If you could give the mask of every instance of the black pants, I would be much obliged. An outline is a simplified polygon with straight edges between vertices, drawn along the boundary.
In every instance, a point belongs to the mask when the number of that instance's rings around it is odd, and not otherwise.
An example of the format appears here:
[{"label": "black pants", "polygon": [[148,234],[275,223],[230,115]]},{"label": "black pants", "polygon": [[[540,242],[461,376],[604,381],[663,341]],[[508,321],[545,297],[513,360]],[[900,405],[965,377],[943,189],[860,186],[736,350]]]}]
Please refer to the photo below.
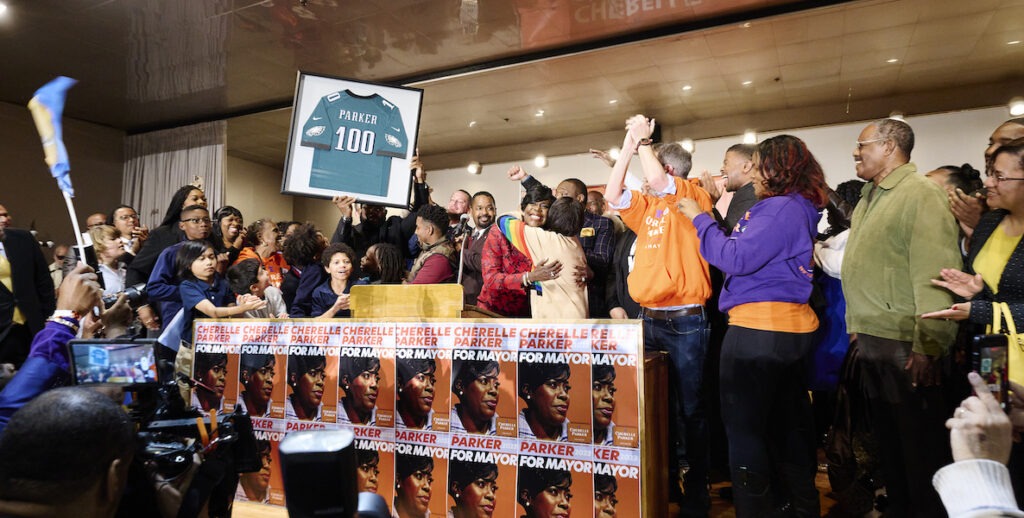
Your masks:
[{"label": "black pants", "polygon": [[912,387],[909,372],[903,369],[912,347],[912,343],[859,334],[858,339],[859,354],[858,359],[865,394],[870,425],[877,441],[889,505],[885,516],[902,517],[906,516],[943,517],[946,513],[939,497],[930,481],[938,469],[952,461],[948,433],[944,425],[947,415],[942,387]]},{"label": "black pants", "polygon": [[807,368],[815,342],[814,333],[797,334],[756,330],[730,325],[723,342],[720,371],[722,415],[728,437],[730,468],[738,517],[760,517],[770,513],[775,502],[773,492],[792,505],[797,516],[819,516],[820,506],[814,480],[816,473],[813,422],[806,378]]}]

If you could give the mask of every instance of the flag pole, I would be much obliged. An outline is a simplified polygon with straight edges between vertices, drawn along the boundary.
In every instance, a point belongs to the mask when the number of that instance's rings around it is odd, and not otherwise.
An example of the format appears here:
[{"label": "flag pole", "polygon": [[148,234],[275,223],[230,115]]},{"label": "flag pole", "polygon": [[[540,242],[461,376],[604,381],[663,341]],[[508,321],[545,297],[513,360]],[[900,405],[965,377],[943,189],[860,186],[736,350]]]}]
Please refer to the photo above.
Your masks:
[{"label": "flag pole", "polygon": [[65,200],[73,227],[74,232],[80,256],[78,258],[80,262],[85,262],[85,246],[77,217],[76,211],[73,204],[72,198],[66,191],[62,191],[62,194]]}]

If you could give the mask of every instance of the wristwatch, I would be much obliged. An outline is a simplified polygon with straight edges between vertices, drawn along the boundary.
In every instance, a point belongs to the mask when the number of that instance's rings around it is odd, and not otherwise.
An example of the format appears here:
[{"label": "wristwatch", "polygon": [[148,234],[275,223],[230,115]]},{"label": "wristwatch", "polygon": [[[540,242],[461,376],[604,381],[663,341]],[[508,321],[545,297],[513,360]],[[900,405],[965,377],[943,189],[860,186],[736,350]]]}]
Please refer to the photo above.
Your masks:
[{"label": "wristwatch", "polygon": [[639,140],[638,145],[639,146],[646,146],[651,145],[653,141],[652,140],[651,138],[643,138]]}]

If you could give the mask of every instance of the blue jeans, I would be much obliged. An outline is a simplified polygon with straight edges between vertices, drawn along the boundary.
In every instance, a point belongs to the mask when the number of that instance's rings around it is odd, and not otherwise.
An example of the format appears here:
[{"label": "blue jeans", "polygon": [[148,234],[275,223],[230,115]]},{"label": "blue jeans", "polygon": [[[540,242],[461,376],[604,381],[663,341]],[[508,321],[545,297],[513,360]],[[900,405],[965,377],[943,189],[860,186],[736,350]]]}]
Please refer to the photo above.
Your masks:
[{"label": "blue jeans", "polygon": [[699,314],[664,320],[643,316],[645,351],[663,351],[668,353],[672,364],[670,384],[675,389],[670,396],[670,410],[673,414],[670,424],[670,437],[674,444],[677,463],[672,468],[681,467],[684,460],[689,467],[684,486],[687,497],[684,506],[691,500],[700,507],[708,502],[707,485],[707,473],[709,461],[709,447],[708,426],[701,394],[704,363],[708,341],[708,329],[706,323],[706,315],[703,311]]}]

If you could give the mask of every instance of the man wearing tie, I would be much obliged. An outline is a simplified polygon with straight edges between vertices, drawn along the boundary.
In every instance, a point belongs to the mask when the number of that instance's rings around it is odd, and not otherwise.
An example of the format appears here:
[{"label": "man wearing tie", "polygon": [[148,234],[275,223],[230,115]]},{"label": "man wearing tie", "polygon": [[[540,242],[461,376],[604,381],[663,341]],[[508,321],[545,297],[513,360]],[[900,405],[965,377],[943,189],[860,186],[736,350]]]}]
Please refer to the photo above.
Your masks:
[{"label": "man wearing tie", "polygon": [[470,213],[474,223],[474,229],[467,237],[463,247],[463,264],[462,283],[464,290],[464,305],[476,305],[483,283],[482,274],[482,254],[489,231],[495,220],[496,212],[494,198],[489,192],[481,191],[472,196]]},{"label": "man wearing tie", "polygon": [[43,326],[46,318],[54,312],[56,303],[53,283],[48,270],[48,266],[37,241],[28,231],[9,228],[10,219],[6,209],[0,204],[0,363],[8,362],[20,366],[26,359],[32,338]]}]

